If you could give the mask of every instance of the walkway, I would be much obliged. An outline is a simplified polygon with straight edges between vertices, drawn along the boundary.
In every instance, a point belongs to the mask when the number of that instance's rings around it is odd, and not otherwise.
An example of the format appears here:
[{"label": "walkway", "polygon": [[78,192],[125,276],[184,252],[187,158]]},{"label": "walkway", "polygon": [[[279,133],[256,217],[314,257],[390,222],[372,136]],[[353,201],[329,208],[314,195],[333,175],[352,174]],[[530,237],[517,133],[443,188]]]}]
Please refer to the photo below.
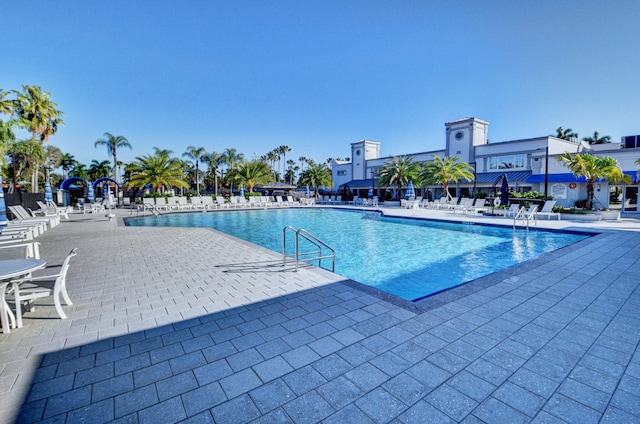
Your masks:
[{"label": "walkway", "polygon": [[[418,310],[366,293],[337,275],[308,267],[297,272],[281,266],[278,254],[207,229],[125,227],[119,220],[108,221],[103,215],[71,214],[71,219],[40,237],[42,256],[52,264],[59,263],[72,247],[79,247],[67,282],[74,305],[65,307],[70,319],[60,321],[49,301],[25,315],[25,327],[0,336],[0,422],[73,422],[208,422],[227,423],[254,422],[400,423],[451,422],[640,422],[640,265],[640,231],[610,231],[455,290],[437,296]],[[620,226],[639,229],[638,221],[628,220]]]}]

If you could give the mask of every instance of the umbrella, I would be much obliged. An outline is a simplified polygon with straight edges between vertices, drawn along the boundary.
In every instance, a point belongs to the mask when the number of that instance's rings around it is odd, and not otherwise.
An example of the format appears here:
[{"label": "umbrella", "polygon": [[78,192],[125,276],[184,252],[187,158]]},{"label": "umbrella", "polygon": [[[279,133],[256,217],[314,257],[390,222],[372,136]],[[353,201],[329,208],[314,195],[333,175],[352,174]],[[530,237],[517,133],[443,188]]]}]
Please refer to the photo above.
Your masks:
[{"label": "umbrella", "polygon": [[508,179],[506,174],[504,174],[502,180],[500,202],[501,205],[508,205],[509,201],[509,188]]},{"label": "umbrella", "polygon": [[368,196],[369,198],[373,198],[374,194],[374,191],[372,186],[369,186]]},{"label": "umbrella", "polygon": [[87,198],[90,202],[93,202],[94,200],[94,190],[93,186],[89,181],[89,184]]},{"label": "umbrella", "polygon": [[411,199],[415,198],[415,191],[414,186],[412,181],[410,181],[407,187],[407,190],[405,196],[407,199]]},{"label": "umbrella", "polygon": [[48,178],[46,179],[45,180],[45,198],[44,196],[45,203],[52,203],[53,201],[53,197],[50,183]]},{"label": "umbrella", "polygon": [[309,197],[310,196],[310,192],[309,185],[306,186],[306,192],[305,190],[306,197]]},{"label": "umbrella", "polygon": [[244,188],[242,185],[240,188],[240,196],[243,197],[244,197],[245,191],[244,193]]},{"label": "umbrella", "polygon": [[7,227],[8,223],[6,216],[6,205],[4,197],[4,191],[2,188],[2,179],[0,175],[0,232],[3,228]]}]

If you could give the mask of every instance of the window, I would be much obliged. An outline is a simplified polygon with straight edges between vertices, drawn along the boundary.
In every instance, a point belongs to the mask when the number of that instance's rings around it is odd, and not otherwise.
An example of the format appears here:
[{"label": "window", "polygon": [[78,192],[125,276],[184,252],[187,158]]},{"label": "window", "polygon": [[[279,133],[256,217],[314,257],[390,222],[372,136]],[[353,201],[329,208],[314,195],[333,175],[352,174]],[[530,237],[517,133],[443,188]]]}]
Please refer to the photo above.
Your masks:
[{"label": "window", "polygon": [[625,137],[624,138],[624,147],[627,148],[635,148],[640,147],[640,136],[627,136]]},{"label": "window", "polygon": [[507,155],[491,157],[489,160],[489,170],[517,169],[526,169],[526,155],[522,154],[516,154],[514,155]]},{"label": "window", "polygon": [[346,176],[347,172],[346,170],[341,170],[337,171],[337,176]]}]

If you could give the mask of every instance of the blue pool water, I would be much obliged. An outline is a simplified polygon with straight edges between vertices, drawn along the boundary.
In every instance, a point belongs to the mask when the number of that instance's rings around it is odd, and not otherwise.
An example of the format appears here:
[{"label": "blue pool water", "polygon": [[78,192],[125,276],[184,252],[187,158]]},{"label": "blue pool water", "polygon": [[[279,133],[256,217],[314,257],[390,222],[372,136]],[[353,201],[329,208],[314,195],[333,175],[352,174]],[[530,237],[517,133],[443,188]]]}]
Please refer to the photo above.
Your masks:
[{"label": "blue pool water", "polygon": [[[375,212],[369,212],[319,208],[315,209],[285,209],[176,214],[129,219],[127,224],[135,226],[164,226],[209,227],[282,253],[282,229],[287,226],[305,229],[335,249],[336,253],[336,273],[408,300],[415,300],[470,281],[581,240],[589,236],[580,234],[518,229],[384,217]],[[311,250],[303,246],[300,250]]]}]

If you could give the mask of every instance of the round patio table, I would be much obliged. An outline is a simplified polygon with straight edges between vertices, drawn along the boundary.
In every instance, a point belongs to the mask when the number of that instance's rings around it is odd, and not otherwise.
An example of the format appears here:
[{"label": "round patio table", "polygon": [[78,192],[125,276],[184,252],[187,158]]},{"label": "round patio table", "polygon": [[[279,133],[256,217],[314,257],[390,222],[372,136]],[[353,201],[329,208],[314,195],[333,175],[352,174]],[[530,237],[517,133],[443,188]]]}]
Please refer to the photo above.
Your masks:
[{"label": "round patio table", "polygon": [[46,265],[46,261],[39,259],[14,259],[10,260],[0,260],[0,319],[2,326],[3,333],[9,333],[9,307],[5,300],[6,294],[6,288],[11,279],[28,274],[36,270],[44,268]]}]

